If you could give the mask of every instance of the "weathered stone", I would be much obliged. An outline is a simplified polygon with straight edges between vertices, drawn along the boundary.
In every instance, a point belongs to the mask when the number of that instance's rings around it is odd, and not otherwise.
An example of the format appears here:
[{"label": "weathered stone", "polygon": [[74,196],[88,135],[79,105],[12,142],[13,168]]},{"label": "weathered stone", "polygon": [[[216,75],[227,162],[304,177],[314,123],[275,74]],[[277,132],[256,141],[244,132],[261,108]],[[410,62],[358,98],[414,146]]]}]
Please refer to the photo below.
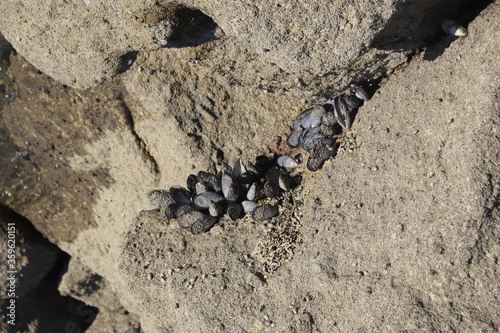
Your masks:
[{"label": "weathered stone", "polygon": [[90,319],[91,326],[85,331],[100,333],[127,332],[140,326],[137,316],[129,312],[121,303],[120,298],[123,297],[122,292],[114,290],[107,280],[87,267],[77,259],[72,259],[69,264],[68,271],[63,277],[58,288],[62,295],[73,297],[99,309],[99,312],[91,313],[87,311],[86,316],[93,315]]},{"label": "weathered stone", "polygon": [[[18,298],[30,292],[37,287],[53,268],[61,252],[57,247],[48,241],[35,229],[31,223],[0,204],[0,246],[4,251],[6,263],[5,267],[5,271],[16,272],[14,281],[17,283],[14,293]],[[7,295],[10,283],[5,282],[0,287],[0,291],[2,295]],[[12,260],[7,263],[7,259]]]},{"label": "weathered stone", "polygon": [[155,1],[138,2],[127,0],[116,1],[111,5],[105,1],[65,2],[50,0],[42,1],[9,1],[2,4],[2,15],[0,19],[0,30],[16,49],[36,67],[64,84],[79,88],[89,88],[110,79],[120,71],[126,68],[134,55],[128,52],[156,49],[166,44],[176,25],[176,19],[173,7],[167,3],[160,5]]},{"label": "weathered stone", "polygon": [[[152,212],[140,213],[136,225],[131,227],[139,211],[150,207],[146,197],[149,190],[183,184],[190,173],[213,168],[219,159],[253,161],[258,154],[291,152],[284,144],[294,117],[319,97],[343,90],[354,80],[379,79],[406,60],[406,54],[394,51],[419,45],[429,26],[422,23],[431,2],[395,2],[376,8],[354,8],[353,22],[347,22],[349,8],[332,7],[335,16],[346,15],[343,31],[322,12],[311,18],[300,5],[283,4],[275,9],[275,21],[267,12],[255,18],[252,5],[228,4],[234,11],[231,15],[256,31],[231,22],[213,2],[198,5],[224,29],[225,37],[202,44],[139,53],[134,64],[120,78],[84,92],[55,83],[26,63],[19,54],[12,57],[9,71],[0,70],[1,127],[1,164],[1,201],[29,218],[42,233],[111,285],[85,295],[87,301],[102,308],[94,330],[103,332],[105,323],[120,306],[140,315],[144,331],[264,331],[281,332],[328,331],[335,325],[340,330],[454,330],[497,329],[500,321],[494,307],[499,292],[487,286],[498,285],[496,255],[498,208],[497,132],[498,116],[498,5],[493,5],[468,26],[469,37],[457,40],[448,38],[412,58],[411,64],[385,79],[376,95],[361,108],[345,137],[357,140],[348,146],[352,154],[341,152],[317,173],[303,172],[303,187],[282,202],[280,217],[258,225],[247,220],[217,224],[207,233],[194,237]],[[333,62],[318,76],[323,61],[316,50],[309,51],[313,37],[304,36],[305,48],[300,52],[294,47],[301,30],[314,18],[326,19],[339,46],[324,57]],[[102,66],[87,73],[80,66],[71,67],[72,59],[59,67],[93,84],[102,79]],[[89,285],[87,271],[72,272],[69,280],[82,281],[82,290]],[[113,290],[120,305],[112,308],[101,301]],[[278,25],[292,21],[297,27],[284,36]],[[48,47],[33,44],[32,51],[43,55]],[[396,34],[409,18],[415,18],[401,35]],[[179,36],[175,46],[187,46]],[[316,32],[322,22],[311,22]],[[439,30],[440,20],[431,20]],[[261,48],[271,44],[270,53]],[[345,44],[353,33],[352,45]],[[259,25],[266,20],[274,25]]]},{"label": "weathered stone", "polygon": [[[468,26],[470,37],[453,42],[433,63],[424,59],[425,54],[415,57],[408,67],[383,83],[376,95],[361,108],[351,129],[359,143],[352,153],[341,152],[318,172],[303,178],[304,189],[295,191],[292,196],[304,206],[295,206],[293,213],[301,218],[290,233],[269,237],[277,228],[263,229],[245,221],[218,225],[202,236],[191,236],[175,226],[160,224],[158,212],[142,212],[128,234],[120,268],[130,291],[139,302],[142,310],[156,318],[158,332],[166,323],[172,332],[262,331],[283,332],[328,331],[334,326],[340,331],[365,330],[381,331],[407,329],[423,331],[446,330],[495,330],[500,322],[496,309],[498,292],[497,261],[499,230],[496,222],[500,216],[496,204],[500,174],[497,167],[499,146],[495,137],[498,121],[498,39],[491,38],[498,29],[499,5],[494,5]],[[263,249],[261,245],[264,239],[272,258],[284,257],[287,252],[273,253],[272,249],[285,239],[294,239],[292,255],[287,260],[272,264],[262,259]],[[282,229],[290,217],[281,215],[275,218]]]}]

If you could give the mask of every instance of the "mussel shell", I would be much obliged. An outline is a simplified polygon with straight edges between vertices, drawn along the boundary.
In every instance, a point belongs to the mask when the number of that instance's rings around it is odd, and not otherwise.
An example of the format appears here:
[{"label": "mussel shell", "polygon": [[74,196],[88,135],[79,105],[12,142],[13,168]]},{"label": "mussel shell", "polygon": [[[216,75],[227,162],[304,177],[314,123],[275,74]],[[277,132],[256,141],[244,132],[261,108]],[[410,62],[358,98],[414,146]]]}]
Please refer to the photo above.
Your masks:
[{"label": "mussel shell", "polygon": [[175,203],[173,199],[172,195],[169,191],[165,190],[153,190],[148,193],[148,198],[151,204],[157,207],[165,207],[169,205],[170,204]]},{"label": "mussel shell", "polygon": [[467,31],[465,27],[462,26],[458,23],[454,21],[450,20],[444,20],[446,21],[442,22],[442,27],[444,31],[448,34],[455,36],[460,37],[467,35]]},{"label": "mussel shell", "polygon": [[299,146],[299,138],[303,132],[294,130],[287,139],[287,145],[292,148],[295,148]]},{"label": "mussel shell", "polygon": [[310,116],[310,115],[314,109],[315,108],[311,108],[309,109],[308,109],[299,114],[295,119],[293,126],[295,131],[301,131],[305,128],[302,125],[302,121],[306,118]]},{"label": "mussel shell", "polygon": [[242,213],[242,207],[240,204],[236,203],[231,203],[228,205],[227,212],[227,213],[230,219],[234,221],[241,217]]},{"label": "mussel shell", "polygon": [[241,205],[244,213],[252,212],[255,208],[256,207],[256,203],[254,201],[246,200],[242,202]]},{"label": "mussel shell", "polygon": [[209,201],[209,208],[208,206],[209,214],[213,217],[218,217],[222,215],[223,211],[223,210],[222,206],[212,201]]},{"label": "mussel shell", "polygon": [[234,182],[230,184],[226,199],[227,199],[228,202],[233,203],[237,201],[239,197],[241,192],[240,190],[240,186],[238,183]]},{"label": "mussel shell", "polygon": [[200,219],[203,219],[206,215],[199,211],[194,210],[185,214],[180,215],[177,217],[177,221],[180,227],[183,228],[189,228],[191,227],[193,223]]},{"label": "mussel shell", "polygon": [[217,192],[221,191],[220,178],[213,174],[213,173],[201,171],[197,175],[198,181],[203,182],[210,187],[213,191]]},{"label": "mussel shell", "polygon": [[369,96],[366,90],[362,87],[358,87],[355,92],[355,96],[360,99],[366,101],[370,100],[369,99]]},{"label": "mussel shell", "polygon": [[177,204],[186,204],[190,203],[189,197],[190,199],[191,195],[188,190],[187,190],[183,188],[171,188],[170,191],[172,195],[173,198]]},{"label": "mussel shell", "polygon": [[266,182],[263,187],[263,192],[266,197],[271,198],[279,196],[280,192],[281,194],[281,189],[279,185],[279,177],[278,180],[270,182],[271,181]]},{"label": "mussel shell", "polygon": [[221,195],[217,193],[208,191],[201,194],[195,196],[193,201],[195,205],[201,208],[209,208],[209,201],[213,202],[218,203],[225,200],[225,198]]},{"label": "mussel shell", "polygon": [[221,189],[224,196],[225,197],[227,198],[229,191],[230,188],[233,181],[232,177],[228,175],[223,175],[221,178]]},{"label": "mussel shell", "polygon": [[335,117],[336,117],[338,123],[344,128],[349,128],[351,124],[351,121],[348,108],[342,96],[337,96],[334,101],[335,101],[334,108]]},{"label": "mussel shell", "polygon": [[187,181],[187,188],[193,193],[197,192],[196,191],[195,187],[198,180],[197,176],[193,174],[192,174],[188,176]]},{"label": "mussel shell", "polygon": [[221,167],[221,174],[224,175],[228,175],[230,176],[232,172],[232,168],[225,162],[222,162]]},{"label": "mussel shell", "polygon": [[203,217],[197,220],[191,225],[190,230],[193,235],[196,235],[201,234],[207,231],[216,223],[217,219],[211,216],[208,216],[204,215]]},{"label": "mussel shell", "polygon": [[195,193],[198,195],[208,191],[208,189],[207,185],[203,182],[199,181],[201,182],[197,182],[195,186]]},{"label": "mussel shell", "polygon": [[352,109],[355,109],[361,106],[362,104],[362,100],[354,96],[344,96],[344,99],[347,106]]},{"label": "mussel shell", "polygon": [[251,163],[248,163],[247,167],[246,168],[248,173],[252,174],[253,176],[257,176],[261,173],[260,172],[257,168],[256,166]]},{"label": "mussel shell", "polygon": [[329,126],[332,126],[338,123],[335,117],[334,112],[330,111],[324,114],[322,118],[322,124]]},{"label": "mussel shell", "polygon": [[300,131],[303,129],[313,128],[319,126],[321,123],[321,119],[325,111],[324,107],[318,106],[306,110],[297,116],[294,125],[294,131]]},{"label": "mussel shell", "polygon": [[277,162],[278,166],[285,168],[295,168],[299,166],[299,164],[297,161],[290,157],[285,155],[278,157]]},{"label": "mussel shell", "polygon": [[236,179],[247,172],[245,167],[243,163],[242,163],[240,159],[238,159],[235,163],[235,164],[232,170],[232,178],[235,179]]},{"label": "mussel shell", "polygon": [[279,186],[282,190],[287,191],[291,188],[291,180],[287,175],[281,174],[279,178],[279,183],[278,181]]},{"label": "mussel shell", "polygon": [[273,218],[279,214],[278,208],[276,206],[268,204],[264,204],[255,208],[252,213],[252,218],[256,221],[261,221]]},{"label": "mussel shell", "polygon": [[170,219],[175,218],[177,217],[176,213],[178,204],[172,204],[161,208],[161,210],[160,210],[165,218]]},{"label": "mussel shell", "polygon": [[303,149],[309,152],[311,151],[311,147],[313,146],[313,143],[324,138],[325,136],[321,133],[318,133],[308,136],[302,141],[301,146]]},{"label": "mussel shell", "polygon": [[247,199],[252,201],[258,199],[258,198],[260,194],[261,188],[259,184],[255,182],[255,183],[252,184],[247,192]]},{"label": "mussel shell", "polygon": [[174,211],[175,217],[179,217],[180,216],[191,212],[196,210],[196,208],[194,204],[192,203],[188,203],[190,204],[172,205],[168,207],[174,207]]},{"label": "mussel shell", "polygon": [[315,143],[312,149],[306,165],[309,170],[314,172],[322,168],[324,162],[330,158],[335,155],[339,144],[335,144],[335,146],[330,148],[328,146],[331,144],[326,144],[319,140],[315,142]]}]

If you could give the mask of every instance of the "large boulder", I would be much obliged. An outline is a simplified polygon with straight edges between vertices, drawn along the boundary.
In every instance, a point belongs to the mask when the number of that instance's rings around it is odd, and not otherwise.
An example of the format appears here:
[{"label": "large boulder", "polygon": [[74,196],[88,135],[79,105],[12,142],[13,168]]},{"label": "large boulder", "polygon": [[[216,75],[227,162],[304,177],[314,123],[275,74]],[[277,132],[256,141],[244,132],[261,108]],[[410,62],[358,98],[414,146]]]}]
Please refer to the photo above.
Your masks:
[{"label": "large boulder", "polygon": [[[495,330],[500,322],[496,307],[498,288],[497,261],[499,231],[497,223],[499,216],[497,204],[499,171],[497,167],[499,146],[495,138],[498,124],[498,40],[492,37],[498,29],[499,5],[492,5],[469,26],[470,36],[450,43],[455,37],[450,36],[427,51],[414,57],[408,67],[385,80],[374,98],[360,109],[353,127],[345,134],[352,148],[341,152],[318,173],[303,172],[303,185],[291,193],[279,216],[266,225],[245,220],[233,223],[223,220],[205,235],[194,236],[179,228],[174,221],[164,220],[158,211],[142,211],[128,233],[121,259],[121,272],[131,293],[144,313],[156,320],[156,326],[148,319],[148,326],[151,332],[239,332],[244,331],[295,332],[371,330],[380,331],[394,330],[445,331]],[[431,62],[424,59],[431,56],[437,60]]]},{"label": "large boulder", "polygon": [[182,47],[195,45],[224,36],[236,39],[268,63],[289,74],[298,74],[301,80],[310,83],[321,76],[331,77],[334,81],[347,72],[360,79],[381,74],[402,60],[400,54],[391,52],[411,49],[423,44],[424,40],[438,31],[441,19],[454,16],[460,9],[463,2],[456,0],[441,1],[429,0],[416,2],[397,0],[376,4],[366,0],[353,3],[347,0],[329,1],[277,1],[257,3],[250,2],[185,0],[176,2],[151,0],[138,2],[129,0],[115,1],[111,7],[106,1],[62,2],[51,0],[39,1],[10,1],[3,4],[3,14],[0,18],[0,30],[19,52],[40,70],[66,85],[85,89],[95,86],[125,70],[138,52],[153,50],[162,47]]}]

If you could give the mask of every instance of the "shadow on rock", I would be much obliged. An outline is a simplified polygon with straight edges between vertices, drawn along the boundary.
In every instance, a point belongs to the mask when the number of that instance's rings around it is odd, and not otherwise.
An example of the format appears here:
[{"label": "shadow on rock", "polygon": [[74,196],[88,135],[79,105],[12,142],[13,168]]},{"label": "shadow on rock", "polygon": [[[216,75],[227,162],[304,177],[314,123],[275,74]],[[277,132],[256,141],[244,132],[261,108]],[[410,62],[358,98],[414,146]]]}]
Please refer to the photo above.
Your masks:
[{"label": "shadow on rock", "polygon": [[12,322],[16,326],[16,332],[82,332],[89,327],[94,320],[98,312],[97,308],[91,307],[82,302],[67,296],[62,296],[58,290],[58,286],[62,275],[66,272],[69,259],[68,255],[52,244],[39,233],[30,222],[4,206],[0,204],[0,242],[3,248],[7,249],[7,240],[15,239],[14,255],[15,259],[8,262],[14,266],[9,267],[8,277],[12,277],[13,284],[4,283],[2,294],[7,295],[0,301],[2,308],[2,318],[1,331],[10,331]]},{"label": "shadow on rock", "polygon": [[218,25],[213,19],[199,10],[189,8],[180,6],[176,11],[176,16],[178,23],[174,28],[166,46],[168,48],[193,47],[218,39],[217,32]]}]

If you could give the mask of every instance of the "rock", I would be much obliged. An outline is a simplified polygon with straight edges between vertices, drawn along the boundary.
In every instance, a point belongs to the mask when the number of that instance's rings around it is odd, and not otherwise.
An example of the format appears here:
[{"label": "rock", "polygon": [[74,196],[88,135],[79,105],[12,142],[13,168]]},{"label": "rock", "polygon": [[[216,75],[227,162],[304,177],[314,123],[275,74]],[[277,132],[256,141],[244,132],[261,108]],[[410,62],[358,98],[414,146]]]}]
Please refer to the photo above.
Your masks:
[{"label": "rock", "polygon": [[[41,282],[53,268],[61,252],[57,247],[49,242],[33,227],[31,223],[0,204],[0,247],[5,250],[5,258],[13,261],[11,266],[6,264],[6,270],[16,272],[16,282],[15,295],[19,297],[29,293],[41,283]],[[7,295],[8,288],[8,284],[5,283],[0,286],[1,295]],[[11,252],[7,252],[8,248]]]},{"label": "rock", "polygon": [[62,297],[57,290],[57,285],[62,274],[65,270],[65,265],[68,256],[45,238],[36,230],[30,222],[0,204],[0,245],[5,251],[5,281],[0,288],[3,296],[0,301],[0,305],[3,309],[0,324],[0,330],[4,332],[11,332],[15,326],[17,332],[23,333],[34,332],[59,332],[70,329],[84,331],[92,322],[95,315],[88,317],[87,314],[95,314],[96,309],[87,306],[71,297]]},{"label": "rock", "polygon": [[[198,8],[211,17],[222,29],[226,36],[231,36],[263,58],[269,63],[273,63],[289,74],[297,73],[319,75],[330,73],[349,67],[356,67],[355,71],[364,71],[356,63],[372,62],[376,58],[382,58],[374,52],[365,57],[371,50],[366,47],[376,40],[378,44],[394,43],[394,35],[401,42],[411,40],[411,45],[415,47],[422,43],[429,33],[440,29],[441,19],[434,17],[435,22],[423,26],[422,22],[428,22],[429,14],[434,12],[435,1],[421,1],[417,3],[395,0],[376,5],[367,0],[354,2],[347,0],[325,2],[321,0],[290,2],[280,0],[253,4],[228,0],[218,1],[182,0],[186,6]],[[451,5],[441,10],[440,15],[448,15],[460,7]],[[456,5],[459,1],[447,1]]]},{"label": "rock", "polygon": [[[154,160],[147,152],[133,129],[133,121],[127,108],[120,96],[118,85],[112,82],[102,85],[97,90],[79,91],[65,87],[37,71],[19,56],[12,56],[8,75],[15,77],[15,84],[7,87],[7,94],[11,96],[1,111],[10,147],[1,159],[10,161],[9,168],[1,169],[7,176],[0,179],[2,202],[31,219],[33,223],[47,238],[72,255],[78,258],[94,272],[109,281],[124,308],[132,314],[135,307],[120,283],[115,264],[123,235],[127,230],[131,217],[127,219],[128,213],[134,215],[147,204],[146,194],[151,188],[158,187],[156,183],[158,170]],[[103,307],[96,327],[108,318],[118,317],[105,312]],[[138,174],[130,174],[128,167],[133,165]],[[128,189],[111,188],[112,184],[128,187]],[[120,195],[128,193],[127,198]]]},{"label": "rock", "polygon": [[[162,223],[158,211],[146,211],[139,214],[127,237],[121,259],[120,270],[131,293],[138,301],[143,313],[149,313],[156,321],[156,332],[167,324],[171,332],[264,331],[283,332],[328,331],[335,326],[339,331],[362,330],[389,330],[403,327],[426,331],[441,330],[469,331],[474,329],[493,330],[500,324],[495,305],[500,292],[491,285],[498,285],[496,256],[498,252],[498,208],[495,203],[499,191],[498,150],[495,128],[499,121],[496,95],[498,83],[498,40],[491,37],[498,28],[498,5],[492,5],[475,21],[469,25],[470,37],[453,42],[434,62],[425,61],[425,54],[417,55],[406,69],[385,80],[376,95],[361,108],[348,137],[357,142],[352,153],[340,152],[335,159],[327,162],[321,171],[303,178],[304,189],[293,192],[292,197],[304,206],[296,205],[291,214],[301,217],[293,227],[287,224],[288,217],[278,215],[279,226],[275,230],[289,230],[279,235],[244,221],[229,224],[221,223],[202,236],[193,236],[177,227],[175,223]],[[268,261],[263,258],[276,258],[288,254],[285,261]]]},{"label": "rock", "polygon": [[415,3],[399,0],[377,5],[367,0],[354,4],[347,0],[326,3],[322,0],[309,1],[295,4],[280,1],[254,5],[231,1],[218,2],[210,1],[185,0],[175,3],[150,1],[138,3],[128,0],[121,0],[114,6],[109,6],[103,1],[83,3],[60,4],[52,0],[40,2],[10,3],[4,5],[4,20],[0,20],[0,30],[21,54],[40,70],[66,85],[86,89],[110,79],[128,67],[139,51],[150,51],[164,46],[175,47],[191,46],[226,36],[244,46],[263,62],[290,75],[299,75],[290,82],[307,82],[320,90],[315,79],[325,74],[335,81],[335,87],[343,80],[339,77],[356,75],[360,79],[386,72],[404,61],[404,55],[391,50],[408,50],[422,45],[424,40],[437,31],[442,20],[460,9],[460,1],[448,0],[448,5],[437,9],[434,1],[422,1]]},{"label": "rock", "polygon": [[[277,70],[258,61],[247,63],[248,51],[231,41],[224,43],[215,42],[195,48],[175,49],[162,49],[154,52],[139,54],[135,63],[125,75],[123,81],[130,95],[128,102],[134,116],[135,130],[143,138],[160,165],[170,163],[174,160],[176,165],[195,165],[198,170],[206,169],[215,165],[217,158],[211,151],[220,151],[227,160],[234,161],[240,157],[245,161],[251,161],[263,152],[271,151],[271,147],[275,147],[288,130],[287,122],[291,111],[298,112],[303,103],[255,88],[255,70],[262,71],[264,76],[272,75]],[[225,66],[235,61],[237,75],[225,69],[214,70],[214,62]],[[170,152],[179,147],[190,153],[178,156]],[[169,135],[171,139],[165,141],[165,135]],[[237,56],[236,60],[231,60],[232,55]],[[241,55],[233,47],[242,51]],[[191,156],[199,158],[195,161]]]},{"label": "rock", "polygon": [[78,88],[89,88],[110,79],[128,66],[128,62],[133,60],[134,52],[156,49],[166,44],[176,25],[175,8],[167,3],[161,5],[154,1],[138,2],[126,0],[116,1],[112,7],[106,1],[94,1],[74,3],[61,3],[57,1],[45,0],[46,1],[10,2],[3,5],[3,14],[0,20],[0,30],[15,49],[39,69],[66,85]]},{"label": "rock", "polygon": [[[29,218],[44,235],[78,260],[60,288],[102,308],[92,329],[104,332],[113,322],[113,311],[128,310],[130,315],[115,318],[139,318],[144,331],[267,331],[280,332],[327,331],[336,325],[339,331],[360,330],[455,330],[494,329],[500,325],[494,306],[499,292],[484,286],[498,285],[496,262],[498,232],[495,224],[498,172],[494,167],[498,149],[495,136],[497,122],[498,50],[498,5],[493,5],[468,26],[469,36],[451,43],[449,38],[413,56],[410,63],[382,81],[380,91],[360,109],[335,159],[327,161],[319,173],[303,173],[303,186],[283,201],[283,214],[269,222],[254,223],[246,220],[217,224],[205,235],[193,236],[150,211],[146,195],[151,189],[182,185],[190,173],[212,169],[220,159],[251,161],[259,154],[290,153],[285,143],[293,117],[322,95],[331,95],[366,77],[377,81],[407,60],[405,53],[394,50],[411,48],[414,42],[406,37],[414,35],[418,45],[429,26],[419,22],[432,7],[430,3],[393,2],[380,8],[353,8],[359,24],[348,26],[349,11],[336,11],[344,24],[344,31],[333,21],[328,21],[340,48],[324,57],[333,61],[319,76],[322,60],[316,50],[297,53],[295,41],[305,23],[298,19],[288,36],[278,31],[291,14],[307,14],[309,9],[277,7],[275,25],[257,26],[257,20],[271,18],[267,12],[250,21],[255,8],[232,4],[232,17],[248,21],[259,34],[254,35],[241,24],[234,24],[212,3],[200,2],[199,8],[215,19],[226,35],[220,38],[204,29],[209,36],[193,42],[172,31],[171,47],[139,53],[131,67],[122,75],[86,91],[71,89],[48,78],[18,55],[11,55],[9,69],[0,73],[5,92],[1,94],[0,161],[9,165],[0,169],[0,202]],[[33,52],[68,74],[52,74],[80,78],[83,88],[104,80],[102,65],[85,73],[100,56],[79,65],[55,51],[64,61],[56,66],[45,50],[59,50],[62,41],[42,45],[18,43],[21,54]],[[398,28],[409,17],[415,18],[398,39]],[[85,292],[95,276],[100,276],[99,289]],[[108,304],[103,300],[111,289],[117,293]],[[21,28],[18,36],[8,28],[9,40],[24,36]],[[135,327],[135,321],[128,319],[123,327]],[[352,45],[347,46],[348,32],[353,34]],[[314,37],[303,37],[309,47]],[[423,9],[412,16],[409,8]],[[314,30],[323,25],[312,21]],[[302,61],[290,63],[293,55]],[[264,44],[274,47],[267,53]]]},{"label": "rock", "polygon": [[137,317],[124,308],[120,301],[121,293],[113,289],[107,280],[98,274],[94,273],[77,259],[71,259],[69,266],[68,271],[64,276],[58,288],[62,295],[66,296],[70,296],[93,306],[99,309],[99,313],[96,313],[91,325],[86,332],[97,332],[101,333],[121,331],[119,332],[126,332],[140,326]]}]

